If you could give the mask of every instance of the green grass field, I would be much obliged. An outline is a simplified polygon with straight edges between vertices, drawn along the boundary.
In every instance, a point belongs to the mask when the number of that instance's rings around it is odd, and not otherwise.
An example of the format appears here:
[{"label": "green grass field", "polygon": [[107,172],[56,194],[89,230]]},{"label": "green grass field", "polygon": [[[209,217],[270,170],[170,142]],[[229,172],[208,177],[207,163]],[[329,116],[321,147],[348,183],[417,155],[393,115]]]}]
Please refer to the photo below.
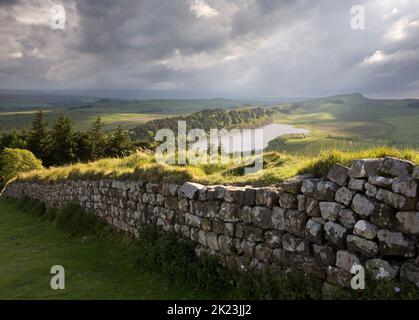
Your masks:
[{"label": "green grass field", "polygon": [[311,100],[295,104],[297,108],[289,114],[283,114],[276,116],[273,120],[278,123],[291,124],[311,130],[311,136],[304,139],[288,140],[282,151],[293,153],[315,154],[322,150],[332,148],[345,151],[358,150],[379,146],[390,146],[419,148],[419,108],[408,108],[409,100],[378,100],[368,99],[358,94],[352,94]]},{"label": "green grass field", "polygon": [[[130,101],[115,99],[100,99],[96,101],[86,101],[82,100],[70,101],[53,101],[49,103],[42,100],[40,101],[33,97],[29,97],[26,99],[21,98],[16,101],[5,101],[0,95],[0,131],[15,129],[19,130],[29,128],[36,112],[40,109],[44,111],[46,120],[52,123],[57,116],[61,113],[65,113],[72,118],[77,129],[84,130],[88,128],[92,120],[99,116],[105,121],[105,130],[114,130],[119,124],[128,129],[150,120],[176,115],[184,115],[205,109],[216,108],[228,109],[244,105],[244,102],[231,100],[219,99],[187,100],[152,100]],[[30,99],[33,99],[32,104]]]},{"label": "green grass field", "polygon": [[[419,108],[408,107],[412,100],[376,100],[366,98],[359,94],[349,94],[309,100],[298,103],[286,104],[292,108],[290,113],[277,113],[271,120],[275,122],[289,124],[305,128],[311,131],[311,136],[304,139],[292,139],[282,146],[281,150],[293,154],[303,154],[309,156],[326,149],[337,149],[345,151],[358,150],[379,146],[390,146],[419,148]],[[229,109],[246,105],[246,102],[222,99],[196,100],[156,100],[128,101],[116,99],[101,99],[94,101],[80,99],[75,101],[53,101],[49,104],[39,104],[45,112],[46,119],[51,122],[62,112],[67,114],[73,119],[77,129],[85,130],[99,114],[105,122],[105,130],[114,130],[119,124],[128,129],[133,128],[150,120],[179,115],[184,115],[204,109],[217,108]],[[27,100],[17,100],[22,103],[23,107],[17,107],[17,101],[10,101],[2,102],[0,96],[0,131],[4,130],[29,128],[36,112],[35,104],[39,101],[34,97],[32,106]]]},{"label": "green grass field", "polygon": [[[145,273],[134,268],[134,247],[132,243],[118,234],[104,238],[89,238],[71,237],[56,228],[54,223],[48,222],[19,211],[15,205],[1,198],[0,203],[0,299],[193,299],[215,298],[208,294],[185,288],[173,287],[156,274]],[[53,290],[50,286],[51,275],[50,270],[53,265],[60,265],[64,266],[66,274],[65,290]]]},{"label": "green grass field", "polygon": [[[92,121],[96,119],[97,115],[101,117],[105,124],[104,129],[107,131],[111,131],[115,129],[120,125],[128,129],[142,123],[155,119],[168,117],[168,114],[150,114],[128,113],[119,113],[119,110],[96,111],[92,110],[87,111],[75,110],[65,110],[57,109],[55,110],[43,110],[46,119],[51,125],[61,112],[69,116],[70,116],[78,130],[84,130],[88,129]],[[0,113],[0,127],[2,130],[21,129],[29,129],[32,121],[35,115],[36,111],[25,111],[21,112],[10,112]]]}]

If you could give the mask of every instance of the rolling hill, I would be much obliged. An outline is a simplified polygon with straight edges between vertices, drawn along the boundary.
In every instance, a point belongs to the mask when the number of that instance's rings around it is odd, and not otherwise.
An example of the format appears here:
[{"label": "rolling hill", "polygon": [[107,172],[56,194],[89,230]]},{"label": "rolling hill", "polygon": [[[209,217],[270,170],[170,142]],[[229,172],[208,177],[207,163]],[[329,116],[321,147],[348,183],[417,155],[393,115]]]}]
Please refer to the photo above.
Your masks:
[{"label": "rolling hill", "polygon": [[119,125],[138,131],[143,127],[167,122],[166,118],[190,115],[197,111],[218,109],[228,110],[252,106],[280,106],[288,109],[289,113],[277,113],[269,115],[270,121],[303,127],[311,131],[310,137],[287,137],[286,141],[279,141],[274,145],[281,146],[281,150],[293,153],[315,153],[326,148],[357,149],[379,145],[404,146],[419,148],[419,99],[370,99],[359,93],[345,94],[313,99],[285,99],[277,98],[245,101],[222,99],[158,100],[127,100],[110,97],[94,97],[70,95],[57,95],[28,92],[21,93],[0,91],[0,131],[28,128],[37,109],[43,109],[47,120],[51,121],[63,112],[69,115],[74,121],[77,129],[86,129],[94,118],[100,115],[106,124],[105,130],[113,130]]},{"label": "rolling hill", "polygon": [[391,100],[369,99],[358,93],[313,99],[293,104],[292,112],[275,119],[276,122],[287,123],[307,128],[312,131],[312,135],[304,139],[288,140],[285,149],[292,152],[305,151],[317,151],[328,146],[338,147],[355,148],[367,146],[384,145],[409,146],[419,148],[419,108],[411,107],[417,104],[419,100],[411,99]]},{"label": "rolling hill", "polygon": [[0,131],[15,129],[19,130],[29,127],[35,113],[40,109],[44,111],[46,119],[51,122],[54,119],[61,113],[66,113],[73,119],[77,129],[85,130],[98,115],[102,117],[106,124],[105,130],[113,130],[119,125],[130,128],[146,122],[150,120],[163,118],[174,115],[183,115],[202,110],[219,108],[224,109],[229,109],[252,104],[247,102],[234,100],[220,99],[166,100],[126,100],[115,98],[107,98],[80,96],[68,96],[56,95],[32,92],[18,92],[0,91]]}]

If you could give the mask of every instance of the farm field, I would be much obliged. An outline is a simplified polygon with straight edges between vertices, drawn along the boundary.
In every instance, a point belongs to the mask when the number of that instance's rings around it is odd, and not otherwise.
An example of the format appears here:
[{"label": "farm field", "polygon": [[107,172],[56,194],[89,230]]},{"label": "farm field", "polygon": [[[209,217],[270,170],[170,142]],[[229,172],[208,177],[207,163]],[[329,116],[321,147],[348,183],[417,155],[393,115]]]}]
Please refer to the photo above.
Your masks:
[{"label": "farm field", "polygon": [[110,131],[121,125],[128,129],[132,128],[136,125],[155,119],[169,117],[173,115],[184,115],[205,109],[210,109],[217,108],[228,109],[244,105],[247,103],[233,100],[219,99],[185,100],[132,100],[89,98],[71,98],[65,97],[60,100],[44,97],[43,98],[30,96],[26,97],[8,97],[0,95],[0,131],[15,129],[19,130],[29,128],[36,112],[41,109],[45,115],[45,119],[51,122],[61,113],[65,113],[73,119],[76,129],[80,130],[84,130],[88,128],[92,120],[99,116],[105,121],[105,130]]},{"label": "farm field", "polygon": [[[290,113],[278,113],[271,118],[272,122],[292,125],[310,130],[311,134],[304,138],[294,139],[290,138],[281,144],[281,148],[271,151],[283,151],[295,154],[301,153],[311,155],[327,149],[336,149],[346,151],[367,149],[371,147],[384,146],[410,147],[417,149],[419,145],[419,108],[410,106],[415,100],[383,100],[369,99],[359,94],[355,93],[322,98],[311,99],[287,104],[278,104],[272,101],[265,106],[285,106],[290,108]],[[189,114],[200,110],[217,108],[230,109],[248,105],[252,103],[257,106],[257,101],[250,102],[221,99],[197,100],[144,100],[98,99],[91,101],[84,97],[71,100],[44,100],[34,99],[32,105],[27,101],[21,100],[23,107],[16,107],[16,101],[12,99],[8,100],[0,96],[0,131],[29,128],[37,110],[35,104],[42,101],[45,119],[51,123],[61,113],[65,113],[73,119],[76,129],[85,131],[99,114],[105,124],[104,130],[109,131],[114,130],[120,125],[127,129],[132,129],[151,120]]]},{"label": "farm field", "polygon": [[[167,117],[171,115],[155,114],[123,113],[118,113],[118,109],[103,111],[98,111],[60,110],[61,109],[51,110],[43,110],[47,122],[53,123],[54,119],[58,117],[61,113],[64,113],[70,117],[74,122],[76,130],[84,130],[88,129],[92,121],[99,115],[105,124],[104,130],[111,131],[115,129],[120,125],[128,129],[136,125],[155,119]],[[14,112],[10,112],[0,113],[0,126],[1,130],[10,130],[14,129],[18,130],[30,128],[31,123],[37,111]]]},{"label": "farm field", "polygon": [[358,94],[351,94],[305,101],[294,105],[296,108],[289,114],[282,114],[273,120],[278,123],[288,123],[311,130],[311,135],[303,139],[289,139],[283,146],[283,151],[294,153],[306,153],[313,154],[325,149],[356,150],[386,145],[401,147],[411,147],[417,149],[419,145],[419,109],[409,107],[409,100],[376,100],[368,99]]}]

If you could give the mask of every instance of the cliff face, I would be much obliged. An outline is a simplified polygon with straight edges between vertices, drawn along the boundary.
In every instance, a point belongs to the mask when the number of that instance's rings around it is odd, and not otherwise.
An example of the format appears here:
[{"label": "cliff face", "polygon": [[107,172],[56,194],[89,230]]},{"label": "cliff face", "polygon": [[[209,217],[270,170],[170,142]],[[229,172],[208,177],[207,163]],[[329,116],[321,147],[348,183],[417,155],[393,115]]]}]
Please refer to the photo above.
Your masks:
[{"label": "cliff face", "polygon": [[193,183],[186,183],[182,186],[162,183],[156,184],[139,181],[102,180],[98,181],[73,181],[67,180],[50,184],[17,181],[9,184],[2,195],[13,198],[28,197],[41,200],[51,207],[59,207],[69,202],[78,203],[88,212],[96,215],[117,228],[137,235],[141,224],[155,224],[164,230],[177,232],[195,242],[197,255],[206,252],[219,258],[222,263],[233,269],[262,268],[266,265],[272,265],[280,271],[291,267],[323,277],[327,289],[336,285],[348,287],[353,276],[350,272],[355,263],[364,266],[376,278],[393,278],[415,283],[419,288],[419,207],[418,196],[419,168],[409,162],[391,158],[355,160],[350,168],[335,164],[325,180],[302,175],[285,182],[278,188],[265,188],[214,186],[205,186]]}]

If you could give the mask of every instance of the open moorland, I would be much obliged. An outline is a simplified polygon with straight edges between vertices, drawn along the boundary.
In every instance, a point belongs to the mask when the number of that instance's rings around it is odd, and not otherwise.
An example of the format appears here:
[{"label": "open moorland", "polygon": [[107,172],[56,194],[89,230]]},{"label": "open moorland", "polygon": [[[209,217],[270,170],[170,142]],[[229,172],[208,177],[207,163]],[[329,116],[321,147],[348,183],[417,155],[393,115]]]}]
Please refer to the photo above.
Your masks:
[{"label": "open moorland", "polygon": [[120,125],[129,130],[139,128],[148,121],[176,116],[185,116],[197,111],[212,109],[235,109],[245,106],[284,107],[289,111],[273,114],[268,120],[276,123],[293,125],[311,130],[309,135],[280,137],[271,143],[269,150],[312,155],[326,149],[357,150],[380,146],[412,147],[416,149],[419,145],[419,131],[417,125],[419,121],[419,101],[414,99],[390,100],[380,100],[367,98],[357,93],[322,98],[310,99],[287,104],[276,101],[241,101],[221,99],[199,100],[135,100],[105,99],[86,97],[40,97],[36,99],[32,97],[0,95],[0,130],[20,129],[29,128],[38,109],[44,110],[45,119],[51,122],[63,112],[72,118],[77,129],[85,130],[96,117],[100,116],[104,123],[106,131],[112,131]]},{"label": "open moorland", "polygon": [[399,100],[380,100],[368,99],[360,94],[350,94],[310,100],[294,104],[291,113],[276,117],[275,121],[279,123],[287,123],[306,128],[311,131],[311,135],[303,138],[287,139],[281,143],[282,150],[290,152],[303,152],[312,154],[328,148],[335,148],[347,150],[370,148],[379,145],[386,145],[417,148],[419,144],[419,114],[418,101],[409,99]]},{"label": "open moorland", "polygon": [[21,130],[29,127],[37,111],[42,110],[47,121],[53,121],[59,114],[63,113],[72,118],[78,130],[83,130],[89,127],[90,123],[99,115],[105,123],[105,129],[108,131],[113,130],[120,125],[128,129],[151,120],[163,118],[174,115],[182,115],[187,114],[205,109],[212,109],[217,108],[228,109],[247,104],[248,103],[238,101],[221,99],[171,100],[128,100],[88,97],[78,97],[41,95],[37,96],[29,95],[20,95],[0,94],[0,131],[14,129]]}]

